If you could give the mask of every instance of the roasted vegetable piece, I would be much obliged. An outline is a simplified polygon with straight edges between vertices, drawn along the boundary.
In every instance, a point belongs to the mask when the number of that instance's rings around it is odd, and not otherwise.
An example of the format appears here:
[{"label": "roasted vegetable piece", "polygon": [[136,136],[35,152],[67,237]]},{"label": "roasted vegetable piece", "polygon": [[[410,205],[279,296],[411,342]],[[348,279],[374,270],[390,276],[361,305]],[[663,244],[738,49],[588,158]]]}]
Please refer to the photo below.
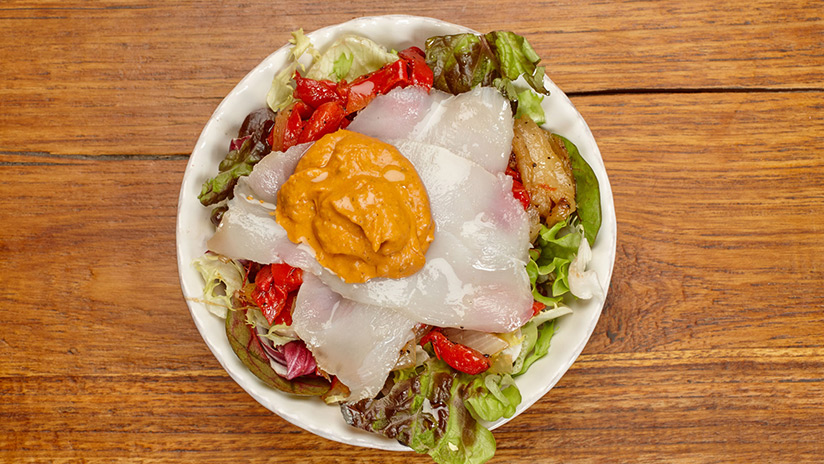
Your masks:
[{"label": "roasted vegetable piece", "polygon": [[529,194],[524,187],[521,178],[520,173],[511,167],[508,167],[505,173],[513,179],[512,191],[513,195],[523,206],[525,210],[528,210],[531,201]]},{"label": "roasted vegetable piece", "polygon": [[348,84],[342,84],[339,89],[339,93],[344,96],[346,103],[345,107],[347,115],[362,109],[378,95],[387,93],[392,89],[399,86],[404,87],[410,84],[408,66],[406,61],[402,60],[398,60],[383,67],[375,72],[361,76]]},{"label": "roasted vegetable piece", "polygon": [[428,89],[432,87],[434,76],[432,71],[427,64],[425,60],[425,54],[419,47],[410,47],[398,53],[400,58],[407,61],[409,72],[409,78],[412,85],[422,86]]},{"label": "roasted vegetable piece", "polygon": [[[276,263],[262,267],[255,277],[255,287],[252,296],[264,316],[270,324],[275,323],[282,312],[289,312],[290,292],[296,291],[302,283],[302,270],[283,263]],[[289,323],[291,323],[291,317],[289,317]]]},{"label": "roasted vegetable piece", "polygon": [[296,85],[294,93],[294,97],[302,101],[311,107],[316,109],[326,102],[335,102],[342,103],[342,98],[337,92],[337,83],[326,80],[316,80],[304,78],[296,71],[295,78]]},{"label": "roasted vegetable piece", "polygon": [[274,122],[273,126],[268,136],[268,144],[272,147],[272,151],[283,151],[283,140],[286,127],[294,107],[294,102],[277,113]]},{"label": "roasted vegetable piece", "polygon": [[514,125],[513,151],[523,184],[530,196],[532,204],[536,206],[543,221],[549,227],[566,218],[576,210],[576,199],[575,182],[569,157],[562,141],[546,132],[527,116],[516,118]]},{"label": "roasted vegetable piece", "polygon": [[304,128],[305,124],[297,107],[300,102],[297,102],[290,113],[287,120],[284,128],[283,137],[281,148],[284,151],[293,146],[299,143],[298,140]]},{"label": "roasted vegetable piece", "polygon": [[442,360],[450,366],[458,371],[473,375],[479,374],[489,369],[490,365],[489,359],[476,350],[463,345],[451,342],[440,330],[436,328],[431,331],[422,338],[420,342],[421,346],[431,343],[434,352],[437,358]]},{"label": "roasted vegetable piece", "polygon": [[324,135],[331,133],[339,129],[346,115],[344,108],[341,104],[336,101],[330,101],[320,105],[315,111],[307,122],[298,140],[298,143],[304,143],[318,140]]}]

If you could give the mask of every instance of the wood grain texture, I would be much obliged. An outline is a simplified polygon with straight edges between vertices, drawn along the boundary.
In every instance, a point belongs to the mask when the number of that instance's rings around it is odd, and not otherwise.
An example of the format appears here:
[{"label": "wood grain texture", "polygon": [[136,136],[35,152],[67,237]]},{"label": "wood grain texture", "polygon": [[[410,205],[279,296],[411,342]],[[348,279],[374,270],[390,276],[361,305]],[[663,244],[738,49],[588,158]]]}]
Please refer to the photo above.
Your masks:
[{"label": "wood grain texture", "polygon": [[527,34],[550,65],[550,75],[569,93],[597,139],[610,177],[618,220],[618,251],[607,305],[583,354],[549,394],[513,421],[497,430],[496,463],[619,463],[823,462],[824,454],[824,122],[821,2],[474,2],[409,3],[402,6],[370,1],[351,2],[334,12],[317,2],[248,2],[241,4],[202,2],[5,2],[0,5],[0,380],[0,462],[17,463],[271,463],[427,463],[427,457],[357,448],[318,438],[267,412],[230,379],[205,346],[192,322],[178,284],[174,237],[178,191],[191,147],[213,108],[243,74],[284,41],[289,31],[300,26],[308,30],[360,15],[402,12],[440,17],[483,30],[502,25]]},{"label": "wood grain texture", "polygon": [[[822,245],[824,170],[818,151],[824,148],[823,93],[590,96],[574,100],[598,137],[615,194],[619,223],[619,251],[607,306],[586,351],[554,390],[525,414],[495,432],[500,447],[494,462],[692,462],[755,462],[766,455],[775,463],[795,458],[812,463],[824,455],[818,436],[824,428],[824,387]],[[9,432],[0,435],[0,458],[13,462],[109,462],[116,459],[133,462],[245,461],[258,462],[428,462],[412,455],[364,450],[319,439],[271,415],[234,384],[208,352],[192,324],[178,288],[173,244],[177,189],[186,160],[170,157],[135,160],[129,158],[3,155],[0,176],[11,181],[0,186],[0,219],[4,223],[0,336],[0,415]],[[726,124],[701,124],[709,118]]]},{"label": "wood grain texture", "polygon": [[353,2],[330,13],[325,3],[304,0],[290,3],[254,1],[241,4],[209,2],[94,2],[4,2],[0,9],[0,53],[2,57],[0,97],[0,150],[75,154],[74,148],[82,146],[84,154],[189,154],[205,121],[223,97],[255,65],[286,42],[290,31],[301,27],[308,31],[364,15],[405,13],[445,19],[484,31],[507,26],[527,35],[545,62],[550,76],[569,93],[645,89],[673,89],[824,88],[824,22],[821,2],[719,2],[715,1],[553,2],[406,2],[401,5],[379,2]]}]

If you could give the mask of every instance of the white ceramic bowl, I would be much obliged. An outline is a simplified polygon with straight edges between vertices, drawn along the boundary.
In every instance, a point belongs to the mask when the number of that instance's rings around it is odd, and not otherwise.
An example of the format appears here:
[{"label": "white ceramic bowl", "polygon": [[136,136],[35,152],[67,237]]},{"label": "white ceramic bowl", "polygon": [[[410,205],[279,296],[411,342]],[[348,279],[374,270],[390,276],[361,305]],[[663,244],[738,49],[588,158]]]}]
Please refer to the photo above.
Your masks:
[{"label": "white ceramic bowl", "polygon": [[[208,209],[201,206],[197,198],[203,182],[216,174],[218,164],[226,154],[229,142],[236,134],[242,121],[249,112],[265,106],[265,98],[274,74],[285,66],[290,45],[286,45],[268,57],[241,80],[220,104],[204,128],[188,163],[182,184],[178,206],[177,243],[178,265],[182,289],[194,321],[204,340],[218,360],[233,379],[263,406],[299,427],[326,438],[348,444],[390,450],[409,450],[397,442],[350,427],[344,421],[338,408],[325,405],[320,399],[294,397],[272,389],[259,380],[241,363],[232,350],[226,337],[223,320],[213,316],[197,299],[202,297],[203,281],[190,263],[206,251],[206,242],[213,232]],[[583,350],[598,320],[610,281],[616,248],[616,223],[611,190],[598,147],[586,123],[562,91],[548,77],[545,84],[552,94],[542,102],[549,121],[544,127],[571,140],[591,166],[599,179],[603,217],[590,268],[595,270],[604,292],[591,300],[572,303],[574,312],[560,320],[548,354],[516,380],[523,399],[513,418],[493,423],[492,429],[512,420],[542,397],[554,386]],[[308,34],[316,48],[322,50],[339,36],[346,33],[357,33],[398,51],[413,45],[423,48],[425,40],[431,36],[469,32],[467,28],[430,18],[395,15],[361,18],[319,30]]]}]

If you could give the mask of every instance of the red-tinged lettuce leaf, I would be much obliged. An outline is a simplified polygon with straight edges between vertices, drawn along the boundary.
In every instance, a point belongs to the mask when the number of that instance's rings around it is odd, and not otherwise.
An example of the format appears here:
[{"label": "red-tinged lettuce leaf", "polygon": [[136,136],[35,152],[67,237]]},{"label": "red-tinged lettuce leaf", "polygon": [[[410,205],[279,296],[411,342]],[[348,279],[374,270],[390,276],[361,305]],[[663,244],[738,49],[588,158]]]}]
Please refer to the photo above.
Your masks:
[{"label": "red-tinged lettuce leaf", "polygon": [[268,154],[269,150],[264,142],[254,142],[251,137],[244,140],[239,148],[230,151],[219,165],[219,173],[214,177],[206,181],[202,186],[201,192],[198,197],[201,203],[205,206],[213,205],[225,199],[232,197],[234,188],[239,178],[250,174],[255,164]]},{"label": "red-tinged lettuce leaf", "polygon": [[280,347],[280,350],[283,354],[286,362],[287,370],[286,379],[293,379],[305,375],[313,374],[316,370],[317,365],[314,357],[303,341],[299,340],[294,340]]},{"label": "red-tinged lettuce leaf", "polygon": [[[512,104],[513,111],[518,115],[526,114],[539,124],[545,123],[545,115],[541,103],[543,96],[550,94],[543,83],[545,68],[537,65],[541,60],[524,37],[508,31],[494,31],[483,35],[469,33],[430,37],[426,42],[426,62],[433,71],[435,88],[456,95],[468,91],[477,86],[492,86],[501,92]],[[515,83],[521,77],[531,88],[517,89]]]},{"label": "red-tinged lettuce leaf", "polygon": [[510,31],[493,31],[484,36],[490,48],[498,59],[500,74],[511,81],[516,81],[521,75],[531,87],[538,93],[549,94],[544,85],[544,68],[536,65],[540,62],[540,58],[525,38]]},{"label": "red-tinged lettuce leaf", "polygon": [[472,382],[476,377],[458,373],[441,361],[432,359],[425,363],[421,371],[411,376],[400,375],[388,394],[378,399],[367,399],[356,402],[342,403],[341,408],[344,418],[350,425],[394,439],[420,453],[428,453],[438,464],[479,464],[487,461],[494,455],[495,442],[491,433],[472,416],[465,404],[466,396],[479,394],[479,388]]},{"label": "red-tinged lettuce leaf", "polygon": [[246,323],[246,310],[235,310],[228,313],[226,319],[226,333],[231,346],[234,351],[243,364],[249,368],[252,373],[269,386],[288,393],[304,396],[321,396],[329,390],[331,384],[326,380],[317,376],[304,376],[289,380],[277,374],[272,368],[266,355],[261,346],[254,329]]},{"label": "red-tinged lettuce leaf", "polygon": [[237,135],[230,143],[229,152],[219,165],[217,175],[204,183],[198,198],[204,206],[212,205],[231,197],[238,179],[249,174],[256,163],[270,152],[272,148],[269,144],[267,138],[274,124],[275,113],[266,107],[250,112],[245,118]]},{"label": "red-tinged lettuce leaf", "polygon": [[491,432],[477,421],[471,414],[464,403],[465,391],[470,382],[465,375],[461,375],[461,381],[453,382],[449,399],[449,413],[445,433],[432,449],[427,452],[437,464],[482,464],[493,457],[496,449],[496,442]]},{"label": "red-tinged lettuce leaf", "polygon": [[426,40],[426,63],[433,70],[434,78],[433,87],[443,91],[455,94],[466,92],[478,85],[485,86],[490,86],[496,78],[501,77],[497,61],[494,54],[483,37],[472,34],[459,34],[433,37]]}]

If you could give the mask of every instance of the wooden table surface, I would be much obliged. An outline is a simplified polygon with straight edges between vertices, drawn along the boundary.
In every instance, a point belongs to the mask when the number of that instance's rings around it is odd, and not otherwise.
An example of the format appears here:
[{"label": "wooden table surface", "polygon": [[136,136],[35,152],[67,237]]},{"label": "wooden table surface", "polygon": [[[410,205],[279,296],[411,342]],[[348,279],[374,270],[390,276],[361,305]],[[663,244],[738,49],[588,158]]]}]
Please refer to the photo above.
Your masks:
[{"label": "wooden table surface", "polygon": [[348,1],[157,1],[2,0],[0,12],[0,462],[187,462],[427,463],[428,457],[354,447],[321,439],[290,424],[260,406],[226,375],[197,332],[179,288],[175,247],[175,222],[179,185],[193,145],[215,107],[243,75],[301,27],[309,31],[359,16],[398,13],[437,17],[484,31],[505,28],[527,35],[552,76],[586,119],[601,149],[614,193],[618,223],[617,256],[606,306],[587,348],[557,386],[523,415],[497,430],[496,463],[577,462],[824,462],[824,18],[824,1],[521,1],[499,0],[419,2]]}]

